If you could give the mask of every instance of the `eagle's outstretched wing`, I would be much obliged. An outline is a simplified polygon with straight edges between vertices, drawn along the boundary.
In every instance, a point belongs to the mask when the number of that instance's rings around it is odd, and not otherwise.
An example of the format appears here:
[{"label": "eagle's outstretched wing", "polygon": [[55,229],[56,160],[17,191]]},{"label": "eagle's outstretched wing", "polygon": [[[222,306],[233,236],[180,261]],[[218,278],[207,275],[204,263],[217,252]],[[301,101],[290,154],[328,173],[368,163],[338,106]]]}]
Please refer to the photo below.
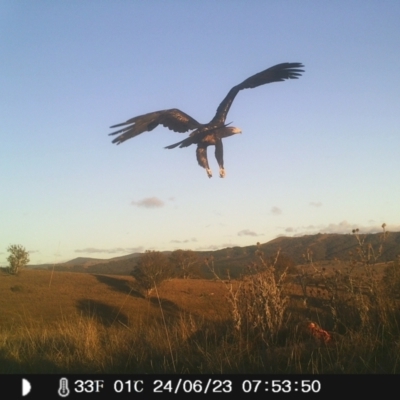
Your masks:
[{"label": "eagle's outstretched wing", "polygon": [[250,77],[238,85],[234,86],[229,92],[222,102],[221,102],[211,123],[216,123],[223,124],[225,121],[231,105],[237,94],[241,89],[253,88],[270,83],[283,81],[287,79],[298,79],[298,78],[304,70],[299,69],[305,67],[300,63],[281,63],[265,70]]},{"label": "eagle's outstretched wing", "polygon": [[190,116],[178,109],[170,109],[166,110],[158,111],[142,115],[135,117],[123,123],[111,126],[113,128],[121,126],[125,126],[125,127],[117,131],[110,133],[109,135],[121,134],[116,138],[111,142],[119,144],[146,131],[151,131],[160,124],[167,128],[176,132],[186,132],[198,128],[202,125]]}]

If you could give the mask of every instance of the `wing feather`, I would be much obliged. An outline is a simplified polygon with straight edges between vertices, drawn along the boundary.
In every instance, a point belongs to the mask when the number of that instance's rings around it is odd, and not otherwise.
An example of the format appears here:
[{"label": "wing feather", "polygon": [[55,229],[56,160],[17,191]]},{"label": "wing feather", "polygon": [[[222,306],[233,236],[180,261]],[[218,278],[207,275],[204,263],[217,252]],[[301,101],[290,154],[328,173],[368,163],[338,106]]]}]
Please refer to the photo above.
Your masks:
[{"label": "wing feather", "polygon": [[269,68],[246,79],[246,80],[232,88],[224,99],[220,104],[212,121],[211,122],[220,124],[224,123],[232,103],[239,91],[244,89],[253,88],[270,83],[283,81],[287,79],[298,79],[304,70],[300,69],[304,67],[302,63],[281,63]]},{"label": "wing feather", "polygon": [[109,134],[112,135],[121,134],[116,138],[111,142],[119,144],[144,132],[154,130],[158,125],[162,125],[173,131],[183,133],[197,128],[201,126],[201,124],[187,114],[177,109],[170,109],[168,110],[162,110],[138,116],[130,119],[125,122],[111,126],[113,128],[123,126],[125,127]]}]

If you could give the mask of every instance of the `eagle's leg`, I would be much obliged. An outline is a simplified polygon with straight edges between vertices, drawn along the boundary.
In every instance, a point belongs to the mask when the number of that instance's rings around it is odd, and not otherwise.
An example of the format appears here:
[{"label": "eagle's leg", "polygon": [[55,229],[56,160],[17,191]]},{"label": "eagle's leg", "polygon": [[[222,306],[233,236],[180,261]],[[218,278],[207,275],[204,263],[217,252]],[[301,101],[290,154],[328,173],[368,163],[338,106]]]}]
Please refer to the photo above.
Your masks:
[{"label": "eagle's leg", "polygon": [[208,163],[207,152],[207,148],[208,144],[199,143],[196,150],[196,154],[197,160],[199,165],[205,169],[209,178],[213,177],[212,176],[212,172],[210,168]]},{"label": "eagle's leg", "polygon": [[215,145],[215,154],[219,167],[219,173],[221,178],[224,178],[225,176],[224,164],[223,157],[223,146],[221,138],[216,138]]}]

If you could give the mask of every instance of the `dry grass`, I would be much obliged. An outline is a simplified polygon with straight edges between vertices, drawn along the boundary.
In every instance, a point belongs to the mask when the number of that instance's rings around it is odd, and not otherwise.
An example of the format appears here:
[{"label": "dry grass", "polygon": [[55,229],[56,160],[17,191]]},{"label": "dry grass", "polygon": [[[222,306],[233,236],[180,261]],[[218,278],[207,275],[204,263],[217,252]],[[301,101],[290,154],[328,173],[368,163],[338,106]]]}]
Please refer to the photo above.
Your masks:
[{"label": "dry grass", "polygon": [[[148,299],[136,291],[133,277],[82,274],[67,272],[24,271],[18,276],[0,275],[0,373],[7,373],[239,373],[398,373],[400,369],[400,328],[399,303],[396,297],[389,294],[388,285],[398,290],[392,279],[384,281],[384,266],[372,265],[361,261],[328,265],[309,262],[302,267],[297,275],[288,275],[286,270],[277,271],[259,251],[247,275],[240,280],[228,280],[174,279],[162,282]],[[329,332],[329,342],[314,336],[308,327],[311,322]],[[396,276],[399,263],[390,266],[391,276]]]},{"label": "dry grass", "polygon": [[[217,282],[182,279],[166,281],[158,288],[159,298],[165,318],[164,322],[157,297],[145,298],[134,290],[134,278],[61,272],[54,272],[50,285],[51,272],[25,270],[18,276],[0,275],[0,302],[1,314],[0,337],[0,372],[125,372],[134,370],[144,372],[163,372],[170,371],[175,360],[171,356],[165,330],[166,325],[175,353],[187,350],[186,359],[192,354],[184,343],[196,343],[198,332],[203,330],[207,336],[219,323],[222,327],[229,309],[224,299],[225,291]],[[190,366],[200,372],[201,362],[198,367]]]}]

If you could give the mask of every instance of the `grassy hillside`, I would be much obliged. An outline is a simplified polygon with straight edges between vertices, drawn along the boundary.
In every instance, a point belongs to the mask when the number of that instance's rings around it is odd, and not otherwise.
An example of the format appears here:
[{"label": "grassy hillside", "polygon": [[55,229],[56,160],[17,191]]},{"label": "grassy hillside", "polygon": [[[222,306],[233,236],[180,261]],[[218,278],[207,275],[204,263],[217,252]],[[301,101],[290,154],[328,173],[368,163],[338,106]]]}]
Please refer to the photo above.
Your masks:
[{"label": "grassy hillside", "polygon": [[[134,278],[129,276],[113,276],[89,274],[79,274],[70,272],[33,271],[25,270],[17,276],[4,274],[0,275],[0,308],[2,312],[2,328],[10,328],[20,325],[39,329],[43,326],[58,325],[61,321],[83,317],[96,320],[107,326],[122,324],[132,326],[160,316],[159,304],[146,298],[134,288]],[[180,312],[188,312],[211,320],[226,315],[227,309],[223,296],[223,288],[216,281],[192,280],[167,280],[159,287],[159,292],[166,316],[173,315]]]},{"label": "grassy hillside", "polygon": [[[355,253],[359,244],[354,234],[317,234],[298,237],[280,237],[260,245],[266,255],[273,255],[279,249],[297,265],[304,263],[304,255],[308,249],[312,251],[313,262],[338,260],[343,261],[349,260],[351,252]],[[33,266],[37,268],[48,269],[54,269],[60,271],[71,271],[104,274],[129,275],[136,265],[141,253],[135,253],[130,255],[109,259],[77,258],[66,263],[53,265]],[[227,248],[215,251],[195,252],[201,260],[213,256],[215,269],[224,275],[228,268],[232,277],[239,277],[243,272],[246,266],[254,257],[257,248],[256,244],[251,246]],[[386,238],[384,247],[379,260],[383,262],[394,260],[400,253],[400,232],[390,232]],[[381,240],[381,234],[372,234],[368,235],[360,235],[361,240],[365,238],[365,244],[378,248]],[[203,275],[210,277],[207,269],[203,268]],[[164,252],[166,256],[171,252]]]},{"label": "grassy hillside", "polygon": [[[168,326],[172,326],[176,329],[188,329],[187,335],[191,334],[194,326],[207,323],[226,320],[228,313],[228,306],[224,298],[224,289],[218,282],[198,280],[174,280],[166,281],[158,288],[160,301],[155,297],[146,298],[133,288],[135,279],[127,277],[60,272],[23,270],[18,276],[0,274],[0,305],[1,315],[0,338],[0,373],[21,372],[70,372],[125,371],[135,369],[133,360],[129,361],[130,353],[139,340],[140,344],[139,349],[143,348],[143,342],[152,342],[138,357],[145,357],[146,352],[153,354],[159,346],[164,350],[166,342],[163,318]],[[151,366],[152,370],[161,372],[166,366]],[[150,368],[145,361],[139,368]]]},{"label": "grassy hillside", "polygon": [[235,373],[399,373],[400,316],[399,311],[400,283],[399,262],[372,266],[362,261],[343,263],[337,260],[327,269],[326,264],[310,262],[291,275],[269,263],[259,249],[250,267],[251,273],[235,281],[222,280],[215,274],[214,280],[192,279],[173,279],[164,281],[146,298],[139,289],[133,277],[54,271],[24,270],[17,276],[0,274],[0,373]]}]

